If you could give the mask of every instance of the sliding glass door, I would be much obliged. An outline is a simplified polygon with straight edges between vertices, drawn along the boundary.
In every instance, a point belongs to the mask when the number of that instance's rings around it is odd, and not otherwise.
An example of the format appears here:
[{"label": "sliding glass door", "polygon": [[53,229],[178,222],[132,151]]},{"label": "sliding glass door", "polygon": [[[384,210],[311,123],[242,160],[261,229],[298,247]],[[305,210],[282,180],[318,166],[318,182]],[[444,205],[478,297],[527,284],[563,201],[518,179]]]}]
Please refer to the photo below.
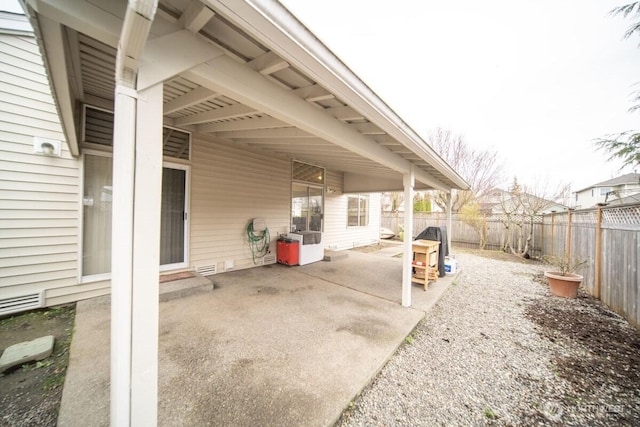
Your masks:
[{"label": "sliding glass door", "polygon": [[187,181],[187,170],[176,166],[172,167],[167,166],[163,168],[162,187],[161,224],[160,265],[163,270],[181,267],[186,261],[187,213],[186,207]]},{"label": "sliding glass door", "polygon": [[[84,155],[84,190],[82,202],[83,207],[82,276],[91,280],[99,280],[108,278],[111,271],[111,227],[112,205],[112,160],[111,155],[92,153]],[[187,247],[188,166],[164,163],[162,181],[160,248],[160,270],[168,270],[187,266]]]}]

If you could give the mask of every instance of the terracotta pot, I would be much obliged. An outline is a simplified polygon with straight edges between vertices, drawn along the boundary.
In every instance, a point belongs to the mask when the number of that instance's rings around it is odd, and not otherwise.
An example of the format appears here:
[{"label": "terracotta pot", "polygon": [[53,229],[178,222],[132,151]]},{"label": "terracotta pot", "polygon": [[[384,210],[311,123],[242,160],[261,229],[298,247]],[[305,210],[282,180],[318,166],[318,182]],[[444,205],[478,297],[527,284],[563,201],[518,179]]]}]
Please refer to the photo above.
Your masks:
[{"label": "terracotta pot", "polygon": [[563,276],[558,272],[545,272],[544,276],[548,279],[551,293],[556,296],[568,298],[576,298],[578,289],[583,279],[582,275],[571,273]]}]

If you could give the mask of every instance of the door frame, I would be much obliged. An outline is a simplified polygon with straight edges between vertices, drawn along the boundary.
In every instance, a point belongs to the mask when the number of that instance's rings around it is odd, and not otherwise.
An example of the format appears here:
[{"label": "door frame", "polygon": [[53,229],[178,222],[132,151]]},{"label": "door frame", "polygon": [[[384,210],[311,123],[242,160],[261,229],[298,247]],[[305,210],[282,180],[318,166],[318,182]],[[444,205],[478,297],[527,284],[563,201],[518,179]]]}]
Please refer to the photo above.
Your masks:
[{"label": "door frame", "polygon": [[184,262],[160,265],[160,272],[186,268],[189,266],[189,256],[190,214],[190,193],[191,181],[190,166],[180,163],[170,162],[165,160],[163,163],[163,169],[166,168],[180,170],[185,170],[185,202],[184,211],[186,216],[186,220],[184,220]]}]

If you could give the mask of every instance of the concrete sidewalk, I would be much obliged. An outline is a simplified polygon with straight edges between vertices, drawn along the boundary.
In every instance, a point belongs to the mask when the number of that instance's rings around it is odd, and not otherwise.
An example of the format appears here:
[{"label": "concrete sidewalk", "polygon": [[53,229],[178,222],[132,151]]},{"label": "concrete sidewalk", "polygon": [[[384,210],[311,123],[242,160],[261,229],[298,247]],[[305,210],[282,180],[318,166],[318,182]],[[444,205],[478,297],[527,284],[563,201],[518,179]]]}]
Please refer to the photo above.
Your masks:
[{"label": "concrete sidewalk", "polygon": [[[321,262],[300,267],[276,265],[213,276],[216,290],[160,303],[159,396],[159,426],[199,425],[254,426],[289,425],[324,426],[333,424],[348,404],[367,384],[446,289],[452,278],[441,278],[426,292],[417,284],[413,286],[414,308],[401,308],[401,259],[351,251],[348,257],[334,262]],[[109,297],[78,302],[74,336],[58,422],[59,426],[109,426]]]}]

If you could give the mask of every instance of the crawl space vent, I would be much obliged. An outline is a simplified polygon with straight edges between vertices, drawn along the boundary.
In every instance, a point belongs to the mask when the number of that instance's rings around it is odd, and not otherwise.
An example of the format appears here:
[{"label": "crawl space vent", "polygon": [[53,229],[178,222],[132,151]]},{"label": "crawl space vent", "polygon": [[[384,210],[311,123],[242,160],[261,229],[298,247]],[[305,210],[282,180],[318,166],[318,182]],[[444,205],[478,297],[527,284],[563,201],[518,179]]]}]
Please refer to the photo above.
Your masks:
[{"label": "crawl space vent", "polygon": [[9,314],[43,307],[44,299],[44,291],[40,291],[40,292],[7,298],[0,299],[0,315]]},{"label": "crawl space vent", "polygon": [[276,262],[276,255],[272,254],[270,254],[263,257],[263,263],[264,265],[277,263]]},{"label": "crawl space vent", "polygon": [[207,276],[216,274],[216,265],[214,264],[212,265],[196,267],[196,271],[203,276]]}]

